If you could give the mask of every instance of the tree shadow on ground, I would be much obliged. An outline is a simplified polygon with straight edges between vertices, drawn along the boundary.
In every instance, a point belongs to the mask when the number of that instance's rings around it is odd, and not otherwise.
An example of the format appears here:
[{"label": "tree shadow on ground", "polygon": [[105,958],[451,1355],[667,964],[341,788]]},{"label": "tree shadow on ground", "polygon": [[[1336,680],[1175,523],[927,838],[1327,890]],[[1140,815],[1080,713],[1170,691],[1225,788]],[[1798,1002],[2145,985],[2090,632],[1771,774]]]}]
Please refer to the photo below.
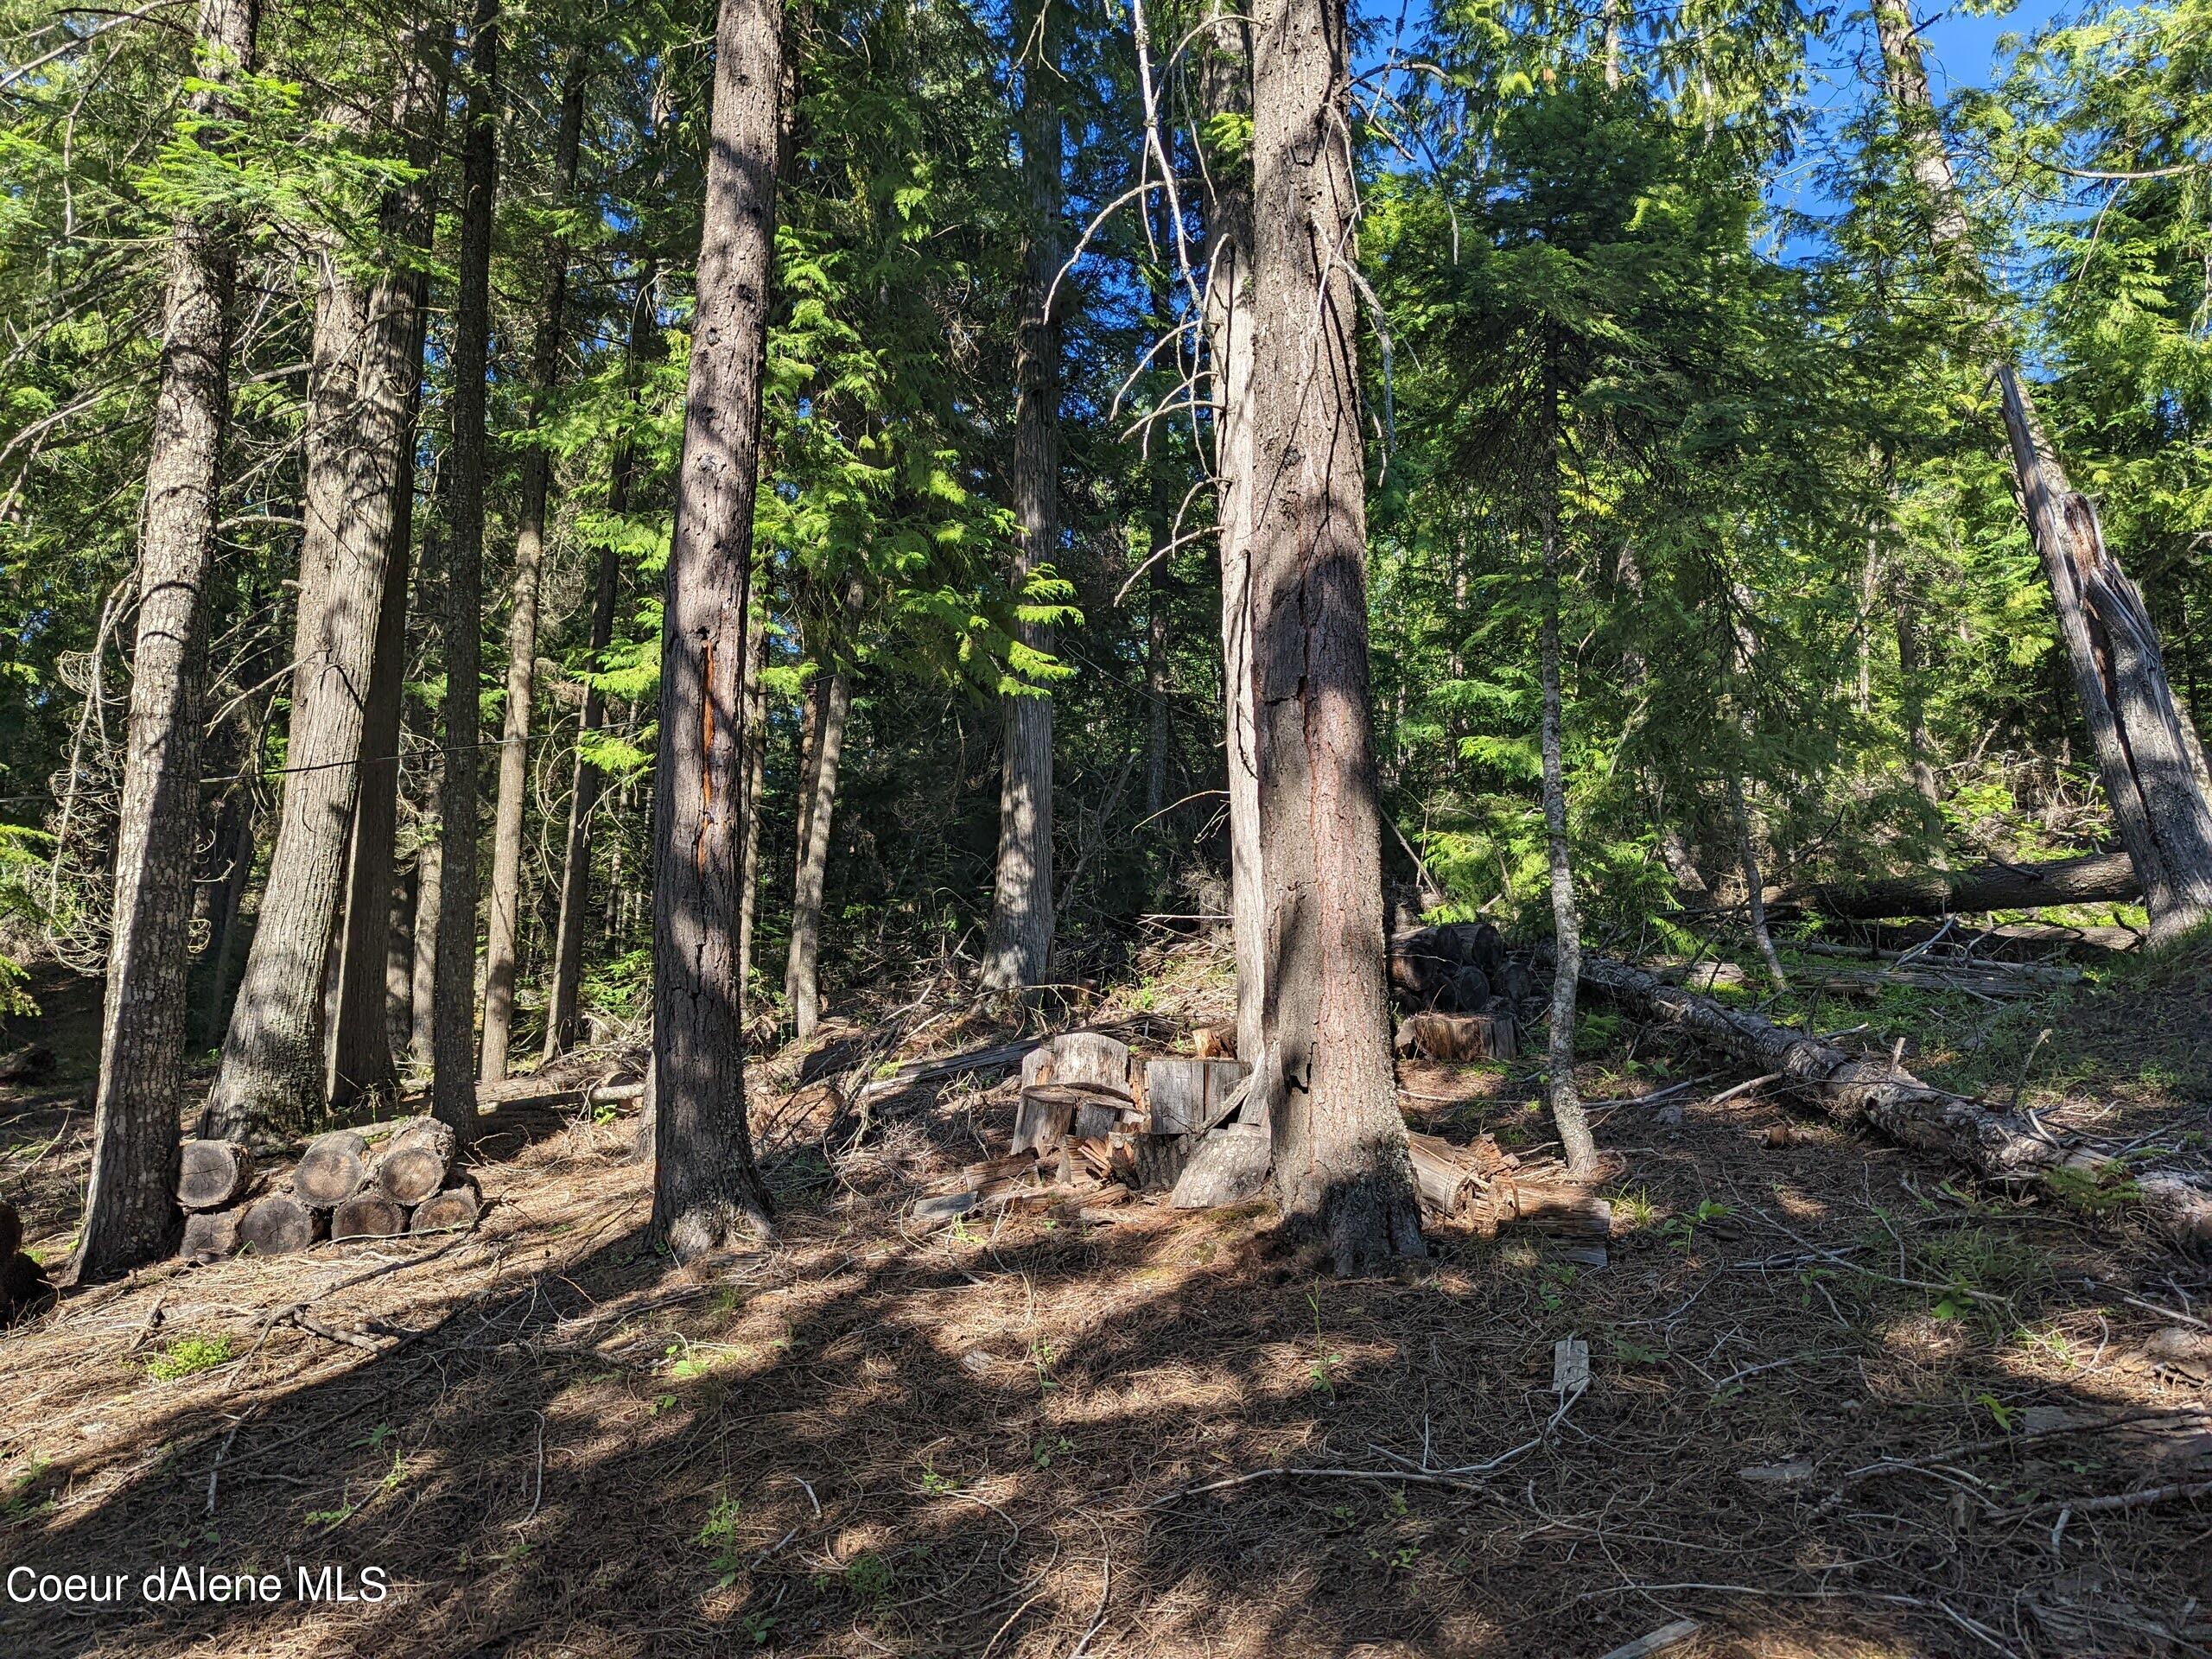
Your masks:
[{"label": "tree shadow on ground", "polygon": [[[477,1277],[456,1284],[427,1260],[316,1305],[322,1323],[377,1342],[374,1354],[276,1325],[239,1382],[171,1406],[150,1386],[93,1458],[65,1443],[76,1421],[3,1420],[49,1468],[14,1490],[0,1566],[127,1574],[126,1603],[76,1612],[0,1601],[0,1645],[20,1655],[1596,1655],[1680,1615],[1707,1622],[1700,1654],[2195,1653],[2212,1649],[2212,1507],[2197,1501],[2058,1519],[2051,1505],[2183,1478],[2190,1451],[2107,1432],[2015,1440],[2058,1419],[2208,1402],[2202,1380],[2156,1368],[2143,1349],[2160,1322],[2123,1297],[2176,1307],[2189,1270],[2102,1221],[1948,1192],[1929,1166],[1819,1126],[1764,1145],[1775,1109],[1738,1101],[1669,1127],[1630,1104],[1608,1120],[1630,1167],[1612,1262],[1596,1271],[1535,1238],[1440,1235],[1440,1255],[1392,1276],[1338,1282],[1274,1246],[1264,1205],[1186,1217],[1134,1206],[1109,1223],[1048,1213],[921,1236],[900,1228],[918,1175],[972,1154],[976,1097],[958,1096],[849,1155],[779,1160],[786,1224],[775,1246],[705,1273],[674,1268],[645,1243],[646,1173],[613,1161],[623,1131],[585,1125],[517,1166]],[[141,1605],[142,1575],[175,1565],[282,1574],[276,1605]],[[381,1567],[395,1588],[384,1602],[302,1603],[299,1567]],[[1551,1388],[1556,1342],[1589,1344],[1592,1383],[1565,1408]],[[100,1303],[85,1328],[118,1344],[156,1290]]]}]

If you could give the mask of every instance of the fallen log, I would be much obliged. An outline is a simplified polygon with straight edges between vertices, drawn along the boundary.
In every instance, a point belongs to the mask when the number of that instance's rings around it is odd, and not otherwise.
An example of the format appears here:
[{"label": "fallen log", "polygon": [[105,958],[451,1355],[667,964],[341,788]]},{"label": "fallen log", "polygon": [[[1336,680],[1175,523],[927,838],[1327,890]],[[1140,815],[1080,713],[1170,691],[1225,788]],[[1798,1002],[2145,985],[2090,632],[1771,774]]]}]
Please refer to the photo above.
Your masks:
[{"label": "fallen log", "polygon": [[[1585,954],[1580,982],[1644,1019],[1718,1049],[1760,1072],[1771,1072],[1802,1088],[1833,1116],[1863,1122],[1902,1145],[1950,1159],[1983,1179],[2003,1183],[2099,1180],[2124,1173],[2093,1152],[2036,1129],[2028,1120],[1991,1110],[1978,1102],[1931,1087],[1904,1071],[1855,1056],[1806,1033],[1777,1026],[1756,1013],[1732,1008],[1661,981],[1648,972],[1610,957]],[[2187,1249],[2212,1247],[2212,1186],[2181,1175],[2126,1172],[2147,1220],[2160,1234]]]},{"label": "fallen log", "polygon": [[245,1145],[225,1141],[188,1140],[182,1143],[175,1192],[181,1207],[188,1211],[219,1210],[238,1201],[251,1185],[256,1170],[253,1154]]},{"label": "fallen log", "polygon": [[1440,1137],[1408,1130],[1408,1149],[1418,1195],[1423,1209],[1446,1219],[1461,1213],[1481,1191],[1481,1185],[1471,1170],[1462,1161],[1459,1149]]},{"label": "fallen log", "polygon": [[1821,883],[1773,892],[1764,901],[1769,918],[1808,912],[1839,919],[1876,919],[1897,916],[1936,916],[1994,910],[2031,909],[2082,903],[2116,903],[2139,900],[2142,887],[2125,852],[2105,852],[2030,865],[1999,861],[1956,871],[1927,870],[1906,876],[1861,884]]}]

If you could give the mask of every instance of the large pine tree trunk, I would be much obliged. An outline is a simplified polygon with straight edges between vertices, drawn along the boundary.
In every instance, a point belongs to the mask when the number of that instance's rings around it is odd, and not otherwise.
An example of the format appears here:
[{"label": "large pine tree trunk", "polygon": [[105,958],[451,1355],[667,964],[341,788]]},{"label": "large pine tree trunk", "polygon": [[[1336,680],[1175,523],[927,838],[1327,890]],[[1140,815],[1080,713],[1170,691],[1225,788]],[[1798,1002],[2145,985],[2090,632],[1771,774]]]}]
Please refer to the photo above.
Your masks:
[{"label": "large pine tree trunk", "polygon": [[[1012,484],[1021,536],[1011,581],[1017,604],[1032,575],[1057,559],[1058,536],[1060,337],[1055,289],[1063,259],[1063,128],[1057,99],[1058,10],[1047,6],[1026,37],[1034,55],[1024,63],[1020,115],[1021,173],[1027,219],[1022,305],[1016,352],[1017,399]],[[988,989],[1013,989],[1045,981],[1053,935],[1053,706],[1048,695],[1005,696],[1000,829],[993,905],[984,948],[982,982]],[[1014,631],[1021,645],[1039,652],[1050,648],[1047,629],[1021,621]]]},{"label": "large pine tree trunk", "polygon": [[476,940],[481,599],[486,454],[486,374],[490,321],[489,271],[497,176],[499,8],[496,0],[478,0],[473,28],[472,57],[461,158],[461,194],[452,346],[448,570],[443,621],[446,679],[443,725],[446,752],[438,830],[443,851],[433,998],[433,1113],[459,1128],[471,1123],[475,1109],[474,1053]]},{"label": "large pine tree trunk", "polygon": [[[529,778],[529,746],[546,512],[551,482],[552,456],[542,442],[532,442],[525,452],[518,503],[506,675],[488,904],[484,1018],[479,1073],[481,1082],[497,1082],[505,1076],[513,1014],[520,932],[524,822]],[[534,434],[544,420],[561,365],[569,250],[558,235],[547,251],[546,287],[531,353],[531,391],[524,427]],[[564,211],[573,193],[579,160],[588,60],[581,51],[574,56],[565,79],[556,143],[556,201]]]},{"label": "large pine tree trunk", "polygon": [[[1989,329],[2018,493],[2052,594],[2061,633],[2114,824],[2142,882],[2155,945],[2212,919],[2212,805],[2196,761],[2195,735],[2185,729],[2141,595],[2107,548],[2091,503],[2072,488],[2012,362],[2010,350],[1993,324]],[[1913,175],[1930,208],[1930,239],[1949,276],[1977,312],[1983,310],[1986,283],[1929,88],[1909,0],[1876,0],[1874,20],[1898,123],[1912,156]]]},{"label": "large pine tree trunk", "polygon": [[768,1227],[771,1201],[753,1160],[746,1104],[744,1021],[735,945],[741,863],[738,814],[742,791],[743,683],[769,288],[772,264],[781,45],[779,0],[721,0],[718,21],[709,156],[683,450],[668,572],[654,809],[654,1227],[680,1259],[729,1243],[747,1226]]},{"label": "large pine tree trunk", "polygon": [[[416,274],[389,269],[361,299],[341,260],[327,258],[318,297],[315,376],[346,402],[309,456],[308,518],[303,539],[301,645],[282,806],[257,925],[203,1121],[203,1135],[226,1139],[306,1122],[322,1105],[328,1080],[323,995],[340,904],[345,889],[371,687],[398,518],[397,498],[420,358]],[[408,51],[402,65],[394,118],[409,131],[423,125],[435,100],[435,77],[418,53]],[[396,232],[417,223],[422,207],[410,188],[395,192],[385,205],[386,226]],[[379,897],[374,916],[380,929],[385,906]]]},{"label": "large pine tree trunk", "polygon": [[[1253,457],[1252,197],[1247,158],[1229,154],[1210,159],[1205,177],[1209,258],[1204,314],[1214,410],[1214,455],[1222,599],[1225,754],[1230,841],[1232,931],[1236,967],[1238,1053],[1249,1058],[1261,1052],[1267,980],[1266,899],[1261,869],[1258,753],[1252,667],[1252,594],[1250,571]],[[1248,19],[1223,0],[1213,0],[1201,85],[1205,116],[1213,131],[1248,119],[1251,112],[1251,50]]]},{"label": "large pine tree trunk", "polygon": [[[176,1224],[177,1104],[182,1081],[194,849],[207,619],[202,603],[213,553],[222,444],[229,401],[230,312],[238,258],[231,227],[221,217],[181,214],[174,225],[157,402],[149,461],[139,571],[140,603],[117,859],[114,917],[101,1039],[91,1176],[74,1270],[79,1280],[107,1278],[165,1254]],[[226,85],[252,67],[257,13],[252,0],[203,0],[199,16],[198,89],[188,94],[189,108],[219,118],[232,107]]]},{"label": "large pine tree trunk", "polygon": [[[603,775],[586,760],[581,744],[573,766],[543,1057],[550,1060],[577,1040],[584,933],[589,905],[592,818],[603,791]],[[658,267],[649,259],[642,268],[632,296],[625,370],[631,381],[632,409],[640,405],[637,380],[657,334]],[[621,576],[620,555],[612,546],[602,548],[597,563],[588,648],[591,668],[596,671],[611,641]],[[608,513],[617,518],[629,512],[636,461],[634,448],[626,438],[618,440],[611,462],[607,499]],[[599,732],[607,714],[603,694],[588,683],[579,724],[580,735]]]},{"label": "large pine tree trunk", "polygon": [[[416,271],[401,302],[408,328],[406,407],[393,452],[389,549],[359,745],[359,788],[352,830],[327,1084],[333,1104],[346,1104],[364,1093],[396,1093],[397,1079],[391,1008],[393,897],[415,484],[416,451],[428,316],[428,273]],[[409,138],[409,161],[425,174],[391,204],[391,225],[405,247],[426,248],[432,229],[428,172],[434,162],[451,55],[444,39],[420,31],[404,74],[394,117]]]},{"label": "large pine tree trunk", "polygon": [[827,867],[842,744],[850,702],[850,680],[842,668],[831,671],[825,689],[818,672],[810,708],[815,718],[804,776],[795,878],[791,931],[785,975],[785,989],[798,1041],[810,1040],[818,1023],[820,1008],[818,962]]},{"label": "large pine tree trunk", "polygon": [[1250,502],[1253,653],[1262,857],[1267,869],[1268,990],[1256,1089],[1273,1124],[1274,1179],[1287,1222],[1323,1241],[1342,1274],[1421,1249],[1419,1212],[1395,1090],[1385,989],[1379,805],[1370,715],[1363,461],[1355,342],[1359,320],[1350,266],[1357,207],[1348,124],[1348,25],[1344,0],[1261,0],[1254,22],[1254,473]]}]

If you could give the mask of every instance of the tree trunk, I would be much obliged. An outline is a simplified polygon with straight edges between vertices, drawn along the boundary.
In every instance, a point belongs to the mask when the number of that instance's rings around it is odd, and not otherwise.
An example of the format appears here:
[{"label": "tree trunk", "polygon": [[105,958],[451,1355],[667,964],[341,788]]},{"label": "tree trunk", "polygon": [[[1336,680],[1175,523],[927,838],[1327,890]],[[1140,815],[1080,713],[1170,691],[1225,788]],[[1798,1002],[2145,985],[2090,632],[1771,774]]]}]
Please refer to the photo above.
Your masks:
[{"label": "tree trunk", "polygon": [[[606,713],[603,693],[588,682],[579,725],[580,741],[572,776],[543,1058],[550,1059],[575,1043],[578,1035],[584,927],[589,903],[592,818],[603,789],[603,776],[583,755],[582,738],[601,729]],[[650,259],[641,270],[632,300],[624,372],[631,379],[632,408],[639,407],[638,378],[657,334],[658,268]],[[620,555],[613,546],[602,547],[598,559],[589,639],[589,664],[596,672],[611,642],[621,576]],[[607,512],[618,518],[627,513],[637,458],[627,438],[618,440],[612,460],[607,497]]]},{"label": "tree trunk", "polygon": [[1268,988],[1255,1091],[1273,1128],[1274,1182],[1287,1224],[1321,1240],[1343,1274],[1421,1249],[1418,1205],[1396,1098],[1385,988],[1379,808],[1369,702],[1363,460],[1354,340],[1360,322],[1351,273],[1357,205],[1348,122],[1347,16],[1342,0],[1262,0],[1254,24],[1254,316],[1251,619],[1262,858],[1267,870]]},{"label": "tree trunk", "polygon": [[395,873],[391,892],[385,970],[385,1004],[387,1049],[397,1058],[409,1053],[411,1039],[413,944],[416,930],[417,872]]},{"label": "tree trunk", "polygon": [[[2012,365],[2010,350],[1992,322],[1986,329],[2003,395],[2004,416],[2019,500],[2052,594],[2060,631],[2116,830],[2140,876],[2155,946],[2212,919],[2212,806],[2165,672],[2154,629],[2138,591],[2107,548],[2091,503],[2072,489]],[[1935,251],[1976,314],[1984,313],[1986,284],[1927,81],[1908,0],[1877,0],[1874,18],[1897,121],[1913,156],[1914,179],[1927,197]]]},{"label": "tree trunk", "polygon": [[1906,735],[1909,766],[1915,788],[1928,810],[1931,831],[1940,831],[1941,787],[1930,760],[1934,746],[1927,726],[1925,666],[1920,639],[1917,597],[1910,582],[1900,582],[1896,594],[1896,633],[1900,667],[1901,708]]},{"label": "tree trunk", "polygon": [[[1011,575],[1014,603],[1022,605],[1031,576],[1056,561],[1058,545],[1060,333],[1055,289],[1063,259],[1063,126],[1055,92],[1046,84],[1058,76],[1059,12],[1049,6],[1037,12],[1025,54],[1019,120],[1027,237],[1016,358],[1017,397],[1012,486],[1021,534]],[[1053,705],[1048,694],[1003,697],[1004,731],[1000,827],[993,905],[984,949],[981,982],[986,988],[1007,991],[1045,981],[1053,936]],[[1038,652],[1050,649],[1049,632],[1039,624],[1020,620],[1014,628],[1019,645]]]},{"label": "tree trunk", "polygon": [[748,663],[742,694],[745,711],[744,838],[741,857],[737,971],[745,996],[750,997],[759,906],[763,797],[767,728],[766,671],[768,663],[768,631],[766,619],[756,604],[748,620]]},{"label": "tree trunk", "polygon": [[[488,910],[484,1020],[479,1074],[480,1082],[499,1082],[506,1073],[519,948],[524,821],[529,779],[529,741],[537,638],[544,529],[552,467],[551,451],[534,435],[545,420],[560,370],[569,254],[565,239],[556,235],[547,251],[546,285],[531,353],[531,388],[524,423],[527,433],[519,498]],[[556,210],[566,210],[578,170],[588,59],[578,51],[566,73],[556,143]]]},{"label": "tree trunk", "polygon": [[815,729],[805,770],[785,990],[792,1013],[797,1039],[804,1042],[811,1039],[819,1020],[818,957],[827,865],[841,754],[850,698],[849,676],[841,668],[831,673],[826,690],[821,688],[817,671]]},{"label": "tree trunk", "polygon": [[[201,601],[213,556],[222,444],[229,404],[230,309],[237,273],[232,228],[223,217],[180,215],[174,224],[158,392],[149,461],[139,568],[140,604],[116,867],[114,915],[96,1092],[92,1163],[74,1272],[79,1281],[108,1278],[168,1253],[176,1225],[177,1097],[182,1087],[194,836],[183,831],[197,822],[202,693],[207,621]],[[188,93],[188,107],[205,118],[232,112],[226,84],[252,67],[257,15],[253,0],[202,0],[198,22],[197,89]]]},{"label": "tree trunk", "polygon": [[473,29],[472,62],[465,118],[452,357],[448,572],[445,606],[444,770],[438,830],[443,850],[433,1001],[433,1110],[439,1118],[461,1128],[474,1117],[474,1020],[476,938],[482,545],[485,523],[486,373],[489,335],[490,262],[497,175],[499,10],[497,0],[478,0]]},{"label": "tree trunk", "polygon": [[[428,318],[428,272],[417,270],[409,282],[405,307],[410,329],[405,415],[394,444],[389,549],[359,745],[359,792],[353,817],[327,1084],[333,1105],[347,1104],[363,1093],[395,1093],[398,1085],[391,1009],[395,866],[417,435]],[[409,135],[409,162],[427,174],[435,161],[450,60],[449,47],[425,31],[417,35],[395,115]],[[417,184],[394,205],[394,227],[407,247],[426,248],[433,229],[428,184]]]},{"label": "tree trunk", "polygon": [[[202,1134],[229,1138],[304,1122],[322,1106],[328,1078],[323,1001],[325,973],[347,870],[349,838],[361,783],[359,763],[397,513],[397,493],[420,359],[416,274],[393,267],[380,276],[360,306],[352,338],[326,338],[325,318],[318,315],[316,353],[342,352],[345,365],[318,363],[319,378],[352,389],[349,406],[321,448],[322,481],[309,478],[309,516],[302,553],[303,624],[282,806],[257,929],[203,1120]],[[403,131],[416,132],[435,105],[435,77],[419,51],[404,54],[393,116]],[[327,261],[318,305],[340,320],[355,316],[354,281],[334,257]],[[383,213],[389,233],[418,232],[425,207],[420,181],[388,196]]]},{"label": "tree trunk", "polygon": [[412,944],[410,985],[410,1033],[407,1050],[410,1064],[418,1071],[428,1071],[433,1059],[436,942],[442,907],[442,845],[434,829],[419,846],[416,861],[415,923]]},{"label": "tree trunk", "polygon": [[1560,554],[1557,521],[1556,442],[1550,446],[1543,484],[1542,613],[1540,632],[1541,733],[1542,791],[1555,951],[1561,969],[1554,976],[1548,1042],[1547,1076],[1550,1107],[1571,1173],[1582,1174],[1595,1166],[1596,1150],[1574,1077],[1577,976],[1580,953],[1580,921],[1572,870],[1563,756],[1560,622]]},{"label": "tree trunk", "polygon": [[1895,916],[1930,916],[2082,904],[2123,903],[2137,899],[2142,891],[2134,865],[2125,853],[2101,853],[2035,864],[1993,863],[1955,871],[1938,870],[1855,886],[1815,886],[1771,893],[1768,897],[1768,914],[1808,912],[1838,919],[1876,919]]},{"label": "tree trunk", "polygon": [[[1901,1144],[1954,1160],[1985,1179],[2097,1179],[2120,1170],[2037,1128],[2024,1116],[1995,1111],[1961,1096],[1927,1086],[1908,1073],[1849,1054],[1833,1045],[1662,981],[1624,962],[1586,955],[1580,971],[1582,983],[1633,1011],[1638,1019],[1688,1035],[1762,1072],[1777,1072],[1811,1092],[1823,1108],[1847,1121],[1860,1121]],[[2212,1242],[2212,1189],[2183,1176],[2135,1173],[2129,1175],[2154,1226],[2176,1242],[2200,1246]]]},{"label": "tree trunk", "polygon": [[[226,1022],[227,982],[238,918],[255,856],[257,788],[251,774],[228,787],[218,814],[214,850],[216,864],[207,894],[207,912],[209,932],[198,969],[202,979],[199,1041],[205,1046],[220,1040]],[[242,750],[239,768],[251,773],[258,765],[257,742],[249,742]]]},{"label": "tree trunk", "polygon": [[[1249,158],[1241,155],[1212,157],[1205,175],[1209,260],[1204,314],[1214,405],[1214,451],[1222,601],[1225,753],[1230,841],[1232,931],[1236,969],[1238,1052],[1254,1058],[1262,1050],[1268,967],[1266,903],[1261,866],[1258,753],[1252,655],[1253,379],[1252,200]],[[1223,0],[1213,0],[1201,88],[1208,127],[1216,130],[1250,118],[1252,56],[1248,19]]]},{"label": "tree trunk", "polygon": [[766,1230],[772,1205],[753,1160],[746,1104],[744,1024],[734,949],[740,880],[736,814],[742,794],[743,705],[740,696],[746,646],[769,287],[772,271],[782,8],[773,0],[721,0],[718,21],[709,156],[683,450],[667,577],[658,748],[653,816],[655,1162],[653,1226],[680,1260],[733,1243],[747,1225]]}]

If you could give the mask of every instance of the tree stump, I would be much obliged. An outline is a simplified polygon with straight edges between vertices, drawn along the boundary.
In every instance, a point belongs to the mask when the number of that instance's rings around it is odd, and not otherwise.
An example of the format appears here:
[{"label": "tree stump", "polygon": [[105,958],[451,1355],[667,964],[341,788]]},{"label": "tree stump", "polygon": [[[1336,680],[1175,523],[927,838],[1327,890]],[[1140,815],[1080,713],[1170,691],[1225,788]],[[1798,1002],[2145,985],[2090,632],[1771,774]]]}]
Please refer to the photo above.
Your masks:
[{"label": "tree stump", "polygon": [[1152,1135],[1161,1136],[1202,1133],[1212,1128],[1225,1113],[1225,1103],[1236,1086],[1249,1072],[1250,1067],[1234,1060],[1161,1058],[1146,1062],[1144,1074]]},{"label": "tree stump", "polygon": [[415,1209],[409,1230],[416,1235],[452,1230],[463,1230],[474,1228],[480,1218],[481,1205],[478,1193],[471,1185],[457,1185],[432,1195]]},{"label": "tree stump", "polygon": [[366,1183],[369,1165],[365,1139],[352,1130],[337,1130],[318,1137],[308,1145],[292,1176],[291,1191],[299,1202],[317,1209],[327,1210],[352,1197]]},{"label": "tree stump", "polygon": [[219,1211],[242,1198],[253,1180],[255,1166],[252,1153],[245,1145],[225,1141],[188,1140],[182,1143],[176,1195],[181,1206],[188,1211]]},{"label": "tree stump", "polygon": [[318,1240],[327,1219],[325,1213],[302,1202],[295,1196],[279,1193],[264,1197],[241,1212],[238,1232],[238,1247],[259,1255],[287,1254],[307,1249]]},{"label": "tree stump", "polygon": [[334,1242],[392,1237],[406,1233],[409,1226],[409,1213],[406,1206],[380,1192],[370,1190],[358,1193],[333,1209],[329,1233]]},{"label": "tree stump", "polygon": [[412,1119],[394,1130],[376,1167],[375,1185],[385,1197],[404,1206],[422,1203],[440,1192],[448,1179],[457,1144],[453,1128],[434,1118]]},{"label": "tree stump", "polygon": [[11,1322],[41,1307],[53,1298],[53,1290],[40,1263],[27,1254],[18,1251],[0,1263],[0,1321]]},{"label": "tree stump", "polygon": [[193,1212],[186,1215],[179,1255],[184,1259],[197,1262],[209,1262],[227,1258],[238,1250],[242,1211],[235,1209]]},{"label": "tree stump", "polygon": [[1456,1216],[1465,1206],[1479,1185],[1457,1148],[1438,1137],[1409,1130],[1407,1139],[1416,1185],[1423,1208],[1443,1218]]}]

